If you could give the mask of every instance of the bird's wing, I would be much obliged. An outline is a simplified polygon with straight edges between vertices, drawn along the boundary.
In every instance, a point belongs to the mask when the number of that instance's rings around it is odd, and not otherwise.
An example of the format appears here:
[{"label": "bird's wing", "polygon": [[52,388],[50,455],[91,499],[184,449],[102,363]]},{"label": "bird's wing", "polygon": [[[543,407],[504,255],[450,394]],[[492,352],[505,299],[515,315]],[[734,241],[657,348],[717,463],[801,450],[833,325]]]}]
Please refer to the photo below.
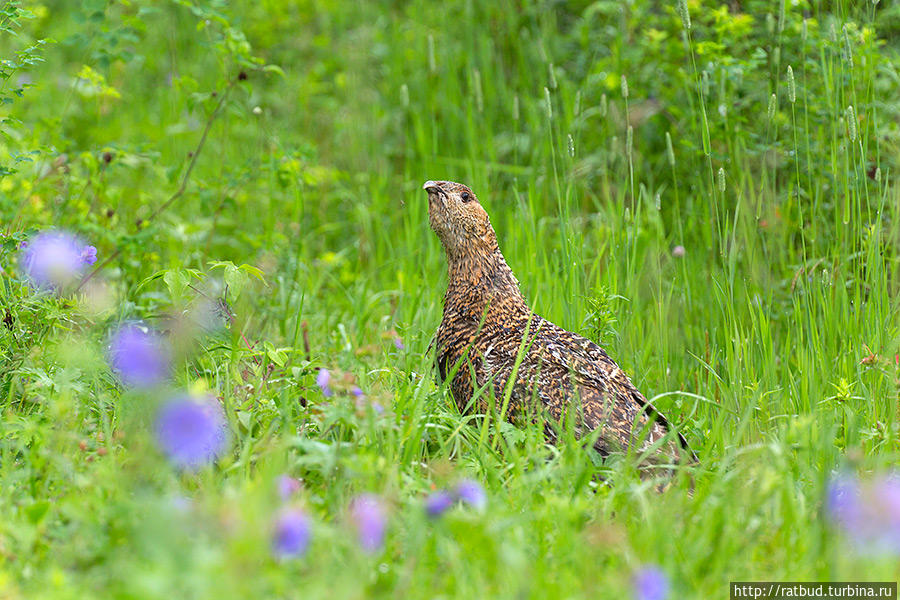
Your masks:
[{"label": "bird's wing", "polygon": [[[602,453],[628,449],[636,439],[641,441],[636,450],[643,451],[667,435],[668,423],[633,385],[627,376],[599,346],[583,337],[565,330],[537,316],[533,316],[530,323],[501,328],[487,327],[481,340],[479,351],[484,369],[479,385],[484,385],[492,379],[496,397],[501,398],[514,369],[517,375],[510,401],[510,411],[522,410],[533,398],[557,421],[565,421],[571,406],[578,406],[572,422],[577,438],[600,429],[595,447]],[[677,450],[666,444],[663,452],[668,455],[677,454]],[[516,368],[516,361],[521,347],[523,352],[522,359]],[[679,435],[682,446],[687,448],[686,440]],[[580,404],[573,404],[572,398],[579,398]]]},{"label": "bird's wing", "polygon": [[[636,388],[627,375],[599,345],[584,337],[566,330],[541,318],[539,338],[543,340],[542,345],[548,360],[570,369],[575,374],[580,385],[586,385],[609,391],[616,399],[616,404],[622,403],[627,406],[636,406],[643,417],[639,420],[641,428],[650,420],[655,421],[648,438],[652,443],[673,428],[667,419]],[[681,433],[677,433],[680,446],[689,451],[687,441]],[[630,423],[634,421],[632,410],[628,408],[627,417]]]}]

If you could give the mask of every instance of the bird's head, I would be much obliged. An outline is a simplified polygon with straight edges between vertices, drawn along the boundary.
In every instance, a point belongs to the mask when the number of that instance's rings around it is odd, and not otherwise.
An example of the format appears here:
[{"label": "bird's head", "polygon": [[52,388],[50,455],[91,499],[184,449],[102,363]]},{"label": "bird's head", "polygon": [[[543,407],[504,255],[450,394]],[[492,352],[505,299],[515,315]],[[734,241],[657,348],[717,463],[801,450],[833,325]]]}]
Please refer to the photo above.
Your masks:
[{"label": "bird's head", "polygon": [[470,188],[465,185],[449,181],[426,181],[422,188],[428,193],[429,211],[429,221],[432,228],[441,240],[449,259],[470,255],[477,256],[494,252],[497,248],[497,240],[488,215]]}]

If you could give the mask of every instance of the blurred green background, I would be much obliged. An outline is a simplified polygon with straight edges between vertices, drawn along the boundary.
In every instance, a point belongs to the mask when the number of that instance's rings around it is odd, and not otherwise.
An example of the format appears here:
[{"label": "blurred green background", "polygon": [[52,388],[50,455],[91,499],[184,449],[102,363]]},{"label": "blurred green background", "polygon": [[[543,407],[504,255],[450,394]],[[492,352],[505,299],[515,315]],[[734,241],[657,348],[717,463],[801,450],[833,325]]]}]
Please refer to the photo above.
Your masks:
[{"label": "blurred green background", "polygon": [[[659,565],[670,581],[672,598],[723,597],[731,580],[899,579],[897,555],[861,552],[829,519],[824,503],[828,479],[836,472],[882,473],[900,460],[897,170],[900,165],[900,4],[885,1],[597,2],[84,1],[4,2],[0,23],[0,131],[0,409],[0,598],[415,597],[622,597],[632,593],[630,575],[644,565]],[[547,448],[538,427],[521,428],[460,414],[434,378],[429,343],[440,318],[447,266],[428,222],[422,181],[452,179],[470,185],[491,216],[503,251],[537,313],[600,342],[687,437],[702,464],[665,494],[656,494],[624,461],[599,466],[576,442]],[[211,390],[225,405],[234,444],[218,464],[191,475],[172,470],[155,447],[147,420],[165,392],[123,391],[104,363],[108,331],[121,320],[141,319],[180,340],[181,317],[205,301],[217,306],[229,326],[179,345],[178,373],[170,389]],[[22,279],[17,249],[34,231],[67,228],[98,248],[98,271],[77,295],[36,294]],[[279,507],[273,481],[283,472],[304,480],[299,502],[315,521],[313,544],[304,558],[279,563],[269,553],[270,520]],[[390,506],[388,540],[377,556],[361,554],[346,526],[346,502],[359,492],[378,492]],[[424,495],[464,475],[484,483],[490,500],[484,514],[458,508],[435,523],[421,511]],[[366,392],[366,403],[322,396],[314,376],[323,367]]]}]

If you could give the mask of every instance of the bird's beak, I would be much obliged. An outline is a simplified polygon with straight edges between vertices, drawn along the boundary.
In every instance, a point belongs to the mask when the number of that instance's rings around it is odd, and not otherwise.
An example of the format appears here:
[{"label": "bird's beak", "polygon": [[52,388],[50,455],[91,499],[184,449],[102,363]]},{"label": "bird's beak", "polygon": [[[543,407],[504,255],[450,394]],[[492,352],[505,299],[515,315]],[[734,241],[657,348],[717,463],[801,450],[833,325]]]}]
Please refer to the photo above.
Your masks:
[{"label": "bird's beak", "polygon": [[434,193],[439,195],[443,193],[443,191],[438,182],[433,181],[429,180],[423,184],[423,189],[430,194]]}]

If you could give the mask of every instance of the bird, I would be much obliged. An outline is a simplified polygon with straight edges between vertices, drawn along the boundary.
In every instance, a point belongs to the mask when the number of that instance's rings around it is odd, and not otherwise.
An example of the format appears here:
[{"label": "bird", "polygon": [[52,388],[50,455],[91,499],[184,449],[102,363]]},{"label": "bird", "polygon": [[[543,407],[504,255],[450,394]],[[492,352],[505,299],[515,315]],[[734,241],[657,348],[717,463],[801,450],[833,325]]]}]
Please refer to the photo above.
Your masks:
[{"label": "bird", "polygon": [[449,390],[461,413],[489,414],[492,409],[514,423],[541,417],[546,441],[559,444],[563,432],[569,426],[577,439],[596,436],[592,446],[603,458],[615,453],[635,453],[643,469],[697,461],[682,433],[673,431],[669,421],[637,390],[628,376],[596,342],[568,331],[533,313],[520,291],[519,283],[500,250],[489,216],[469,187],[461,183],[429,180],[422,185],[428,196],[429,225],[441,242],[448,264],[448,283],[444,299],[443,315],[433,341],[439,380],[448,381]]}]

